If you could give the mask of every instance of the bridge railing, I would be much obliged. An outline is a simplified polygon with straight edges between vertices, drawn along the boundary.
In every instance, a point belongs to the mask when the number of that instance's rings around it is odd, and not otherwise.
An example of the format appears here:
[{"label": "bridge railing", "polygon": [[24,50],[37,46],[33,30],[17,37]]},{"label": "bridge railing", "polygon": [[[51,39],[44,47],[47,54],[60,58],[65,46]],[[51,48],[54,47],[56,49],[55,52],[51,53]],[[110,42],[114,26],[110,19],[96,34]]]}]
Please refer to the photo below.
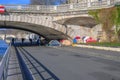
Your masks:
[{"label": "bridge railing", "polygon": [[90,2],[86,2],[82,3],[84,2],[78,3],[69,4],[59,5],[54,6],[50,5],[46,6],[47,5],[5,5],[5,6],[7,10],[7,11],[20,12],[31,12],[46,13],[54,13],[65,12],[74,11],[83,10],[94,9],[98,8],[96,9],[101,8],[103,8],[111,6],[113,6],[117,3],[120,2],[120,0],[103,0],[101,1]]},{"label": "bridge railing", "polygon": [[7,49],[4,56],[3,57],[0,63],[0,80],[6,80],[7,76],[8,63],[10,54],[10,52],[11,44]]},{"label": "bridge railing", "polygon": [[98,5],[98,7],[102,5],[102,6],[107,5],[108,5],[107,1],[94,1],[96,2],[91,2],[91,6],[93,7],[97,7]]}]

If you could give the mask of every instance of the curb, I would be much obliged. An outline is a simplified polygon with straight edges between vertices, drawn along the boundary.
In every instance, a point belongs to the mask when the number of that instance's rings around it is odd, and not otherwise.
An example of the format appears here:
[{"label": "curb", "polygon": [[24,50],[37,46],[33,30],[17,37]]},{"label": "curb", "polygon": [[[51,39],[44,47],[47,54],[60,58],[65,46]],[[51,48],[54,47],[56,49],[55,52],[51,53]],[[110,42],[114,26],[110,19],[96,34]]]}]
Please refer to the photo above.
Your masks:
[{"label": "curb", "polygon": [[116,48],[108,47],[102,47],[96,46],[84,45],[74,45],[74,47],[78,47],[87,48],[99,49],[102,50],[115,51],[120,52],[120,48]]}]

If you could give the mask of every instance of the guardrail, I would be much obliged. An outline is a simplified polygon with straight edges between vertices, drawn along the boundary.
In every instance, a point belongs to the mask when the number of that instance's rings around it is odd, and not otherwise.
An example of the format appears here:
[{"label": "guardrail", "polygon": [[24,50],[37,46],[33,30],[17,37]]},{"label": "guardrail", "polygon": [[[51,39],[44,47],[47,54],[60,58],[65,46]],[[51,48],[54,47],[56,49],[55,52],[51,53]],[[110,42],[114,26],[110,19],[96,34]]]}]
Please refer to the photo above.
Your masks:
[{"label": "guardrail", "polygon": [[120,0],[102,0],[100,1],[88,2],[86,2],[82,3],[84,2],[76,3],[67,4],[59,5],[46,5],[48,6],[44,5],[5,5],[6,8],[9,13],[9,11],[18,12],[31,12],[46,13],[53,13],[66,12],[73,11],[84,10],[95,9],[104,8],[108,7],[113,6],[117,3],[120,2]]},{"label": "guardrail", "polygon": [[10,50],[11,46],[10,44],[5,53],[5,54],[2,59],[0,63],[0,80],[6,80],[7,76],[8,64],[10,54]]}]

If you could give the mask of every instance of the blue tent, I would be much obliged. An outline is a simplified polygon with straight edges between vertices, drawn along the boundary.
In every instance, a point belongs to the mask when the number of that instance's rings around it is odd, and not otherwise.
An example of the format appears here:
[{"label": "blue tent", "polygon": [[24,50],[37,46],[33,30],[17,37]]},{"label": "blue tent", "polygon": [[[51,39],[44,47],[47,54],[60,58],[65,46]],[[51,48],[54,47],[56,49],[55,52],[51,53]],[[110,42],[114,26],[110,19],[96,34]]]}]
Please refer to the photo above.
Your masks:
[{"label": "blue tent", "polygon": [[75,37],[73,40],[73,43],[77,43],[77,39]]}]

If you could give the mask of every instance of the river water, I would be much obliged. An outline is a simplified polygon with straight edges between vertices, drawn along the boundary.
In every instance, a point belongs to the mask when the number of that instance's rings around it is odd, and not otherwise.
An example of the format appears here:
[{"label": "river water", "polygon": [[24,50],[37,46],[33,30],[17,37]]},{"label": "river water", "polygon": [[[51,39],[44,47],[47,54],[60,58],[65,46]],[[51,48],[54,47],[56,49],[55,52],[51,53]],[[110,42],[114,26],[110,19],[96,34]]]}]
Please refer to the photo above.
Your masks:
[{"label": "river water", "polygon": [[0,40],[0,62],[5,53],[7,49],[8,45],[4,40]]}]

